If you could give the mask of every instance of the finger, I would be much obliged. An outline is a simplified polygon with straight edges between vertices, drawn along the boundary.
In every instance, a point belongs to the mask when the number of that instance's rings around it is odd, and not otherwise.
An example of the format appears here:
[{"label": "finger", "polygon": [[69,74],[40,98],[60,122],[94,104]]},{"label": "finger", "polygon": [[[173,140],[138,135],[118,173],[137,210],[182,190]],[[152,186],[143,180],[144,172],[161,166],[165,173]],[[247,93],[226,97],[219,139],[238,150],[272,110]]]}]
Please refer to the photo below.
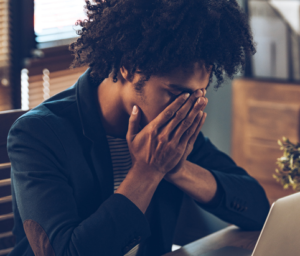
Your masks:
[{"label": "finger", "polygon": [[178,143],[185,132],[194,124],[194,120],[196,119],[198,115],[201,111],[202,105],[201,106],[201,101],[203,101],[203,98],[199,98],[194,105],[194,106],[188,115],[178,126],[174,132],[174,135],[172,139],[176,143]]},{"label": "finger", "polygon": [[134,105],[129,119],[127,135],[126,136],[127,141],[132,141],[136,135],[139,131],[139,128],[141,116],[139,108],[135,105]]},{"label": "finger", "polygon": [[190,94],[188,93],[186,93],[178,97],[169,105],[152,121],[153,126],[157,129],[164,125],[168,122],[186,101],[189,98]]},{"label": "finger", "polygon": [[203,125],[205,122],[207,115],[207,113],[203,113],[201,120],[195,132],[194,133],[190,138],[188,142],[189,144],[193,145],[195,142],[201,130]]},{"label": "finger", "polygon": [[[168,124],[165,128],[166,135],[167,134],[171,134],[180,123],[184,120],[185,125],[185,128],[188,128],[193,121],[197,113],[194,108],[196,101],[200,99],[200,102],[198,102],[199,106],[196,107],[196,110],[200,110],[201,105],[204,101],[204,99],[200,97],[202,96],[202,92],[201,90],[197,90],[196,92],[191,95],[191,96],[186,102],[176,113],[174,117]],[[191,112],[193,112],[192,115],[188,117],[187,115],[190,115]]]},{"label": "finger", "polygon": [[186,147],[186,145],[190,139],[194,134],[196,132],[197,128],[201,122],[201,120],[203,116],[203,112],[201,111],[200,111],[195,118],[193,123],[190,128],[185,131],[181,137],[179,142],[178,145],[182,145],[182,146]]},{"label": "finger", "polygon": [[201,107],[201,111],[204,111],[205,107],[206,107],[208,102],[208,98],[203,97],[204,101]]},{"label": "finger", "polygon": [[[187,149],[186,150],[184,155],[184,159],[186,159],[191,152],[193,148],[196,140],[201,130],[206,118],[207,114],[205,113],[203,113],[201,120],[196,129],[195,133],[191,136],[186,145],[183,146]],[[192,148],[190,148],[191,146]]]}]

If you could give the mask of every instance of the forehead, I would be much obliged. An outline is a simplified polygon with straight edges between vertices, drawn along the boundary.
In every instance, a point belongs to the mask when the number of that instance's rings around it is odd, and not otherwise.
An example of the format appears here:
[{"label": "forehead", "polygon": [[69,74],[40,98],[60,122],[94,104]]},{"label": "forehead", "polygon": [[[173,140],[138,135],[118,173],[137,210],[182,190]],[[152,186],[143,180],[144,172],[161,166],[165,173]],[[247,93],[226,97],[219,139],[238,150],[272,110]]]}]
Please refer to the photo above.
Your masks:
[{"label": "forehead", "polygon": [[211,70],[207,70],[203,64],[196,63],[188,69],[184,69],[178,68],[173,71],[169,74],[164,77],[165,83],[167,85],[179,85],[186,88],[194,91],[198,89],[204,89],[208,86]]}]

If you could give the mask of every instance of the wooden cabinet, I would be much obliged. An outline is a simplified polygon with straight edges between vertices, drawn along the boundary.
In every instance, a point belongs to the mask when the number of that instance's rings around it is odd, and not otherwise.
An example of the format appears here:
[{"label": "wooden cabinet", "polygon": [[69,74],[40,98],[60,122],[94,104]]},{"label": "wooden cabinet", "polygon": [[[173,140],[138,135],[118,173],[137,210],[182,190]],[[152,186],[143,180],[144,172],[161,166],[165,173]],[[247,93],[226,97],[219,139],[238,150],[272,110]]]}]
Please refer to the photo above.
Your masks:
[{"label": "wooden cabinet", "polygon": [[237,79],[233,81],[233,97],[232,156],[237,164],[247,170],[249,174],[257,179],[264,188],[271,203],[283,196],[293,193],[292,189],[284,190],[280,184],[276,182],[272,176],[277,167],[276,161],[283,153],[276,142],[284,136],[288,138],[293,142],[300,141],[300,84],[279,83],[246,79]]}]

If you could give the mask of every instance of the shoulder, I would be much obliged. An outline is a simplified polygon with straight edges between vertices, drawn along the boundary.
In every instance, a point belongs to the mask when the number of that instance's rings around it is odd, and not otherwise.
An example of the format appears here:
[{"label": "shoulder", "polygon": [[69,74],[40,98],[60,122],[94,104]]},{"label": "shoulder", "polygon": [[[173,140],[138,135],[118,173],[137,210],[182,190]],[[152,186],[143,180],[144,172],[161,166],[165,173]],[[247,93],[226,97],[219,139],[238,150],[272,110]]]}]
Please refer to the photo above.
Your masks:
[{"label": "shoulder", "polygon": [[47,100],[20,117],[15,121],[10,130],[8,136],[8,147],[12,144],[24,142],[28,143],[31,145],[38,142],[44,144],[52,145],[56,142],[56,146],[62,141],[66,134],[71,133],[76,127],[74,129],[74,123],[79,122],[74,86],[73,86],[68,89]]}]

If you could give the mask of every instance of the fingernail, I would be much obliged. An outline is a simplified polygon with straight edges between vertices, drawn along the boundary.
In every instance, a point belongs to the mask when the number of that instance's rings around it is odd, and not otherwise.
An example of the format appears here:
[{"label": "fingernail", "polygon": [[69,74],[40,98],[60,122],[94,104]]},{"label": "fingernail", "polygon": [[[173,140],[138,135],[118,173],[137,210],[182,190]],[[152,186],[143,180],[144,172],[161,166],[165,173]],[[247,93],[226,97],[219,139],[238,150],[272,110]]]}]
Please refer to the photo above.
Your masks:
[{"label": "fingernail", "polygon": [[136,105],[133,106],[132,114],[134,115],[138,113],[138,109]]},{"label": "fingernail", "polygon": [[196,102],[196,104],[200,104],[201,102],[201,98],[198,98]]},{"label": "fingernail", "polygon": [[198,90],[200,89],[197,90],[195,95],[197,96],[195,97],[201,97],[202,95],[202,90]]},{"label": "fingernail", "polygon": [[191,95],[189,93],[185,93],[184,95],[184,99],[186,99]]}]

